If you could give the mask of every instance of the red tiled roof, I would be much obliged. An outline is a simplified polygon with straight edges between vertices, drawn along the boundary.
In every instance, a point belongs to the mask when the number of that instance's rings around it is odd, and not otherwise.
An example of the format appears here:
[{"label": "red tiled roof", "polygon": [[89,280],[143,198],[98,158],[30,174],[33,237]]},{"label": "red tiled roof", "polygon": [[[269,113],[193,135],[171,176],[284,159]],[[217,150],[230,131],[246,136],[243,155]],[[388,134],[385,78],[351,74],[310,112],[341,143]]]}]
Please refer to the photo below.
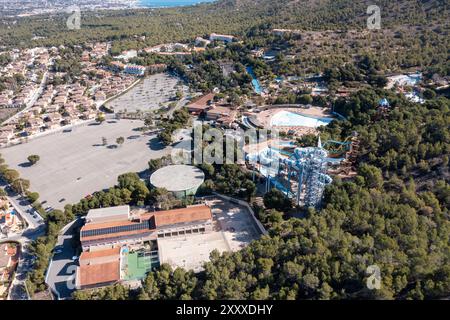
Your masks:
[{"label": "red tiled roof", "polygon": [[176,224],[181,223],[186,223],[198,221],[202,221],[212,219],[212,215],[211,210],[208,206],[204,205],[194,206],[186,208],[166,211],[155,212],[154,214],[155,224],[157,228],[163,226]]},{"label": "red tiled roof", "polygon": [[[154,226],[150,220],[149,229],[134,230],[123,232],[119,232],[108,234],[92,236],[81,236],[81,241],[89,241],[106,239],[119,237],[122,236],[127,236],[143,234],[152,231],[156,228],[167,225],[182,223],[186,223],[198,221],[202,221],[212,219],[211,209],[205,205],[198,205],[196,206],[191,206],[187,208],[176,209],[164,211],[152,212],[148,212],[141,215],[140,218],[142,221],[154,219]],[[128,221],[122,221],[98,223],[89,223],[82,227],[81,232],[91,230],[95,230],[113,227],[133,225],[139,222],[133,222],[126,220]]]},{"label": "red tiled roof", "polygon": [[209,107],[208,102],[214,99],[215,95],[216,94],[211,93],[197,99],[189,104],[187,107],[189,109],[205,109]]},{"label": "red tiled roof", "polygon": [[83,252],[80,257],[79,280],[80,287],[83,287],[100,284],[108,284],[120,280],[120,247],[101,250]]},{"label": "red tiled roof", "polygon": [[101,284],[107,284],[121,280],[120,279],[120,262],[118,259],[117,261],[100,264],[81,265],[79,271],[80,271],[79,282],[80,286],[83,287]]},{"label": "red tiled roof", "polygon": [[120,247],[115,247],[117,248],[105,249],[106,250],[90,251],[82,252],[81,256],[80,257],[80,262],[83,260],[88,260],[105,257],[111,256],[115,256],[120,254]]}]

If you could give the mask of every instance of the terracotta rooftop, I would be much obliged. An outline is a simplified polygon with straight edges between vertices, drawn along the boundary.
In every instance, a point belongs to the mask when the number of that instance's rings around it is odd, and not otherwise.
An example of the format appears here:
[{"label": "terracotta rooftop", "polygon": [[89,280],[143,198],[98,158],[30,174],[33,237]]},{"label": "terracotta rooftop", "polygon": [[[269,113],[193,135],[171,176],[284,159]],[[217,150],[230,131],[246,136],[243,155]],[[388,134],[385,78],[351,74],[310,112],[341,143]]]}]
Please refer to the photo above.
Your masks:
[{"label": "terracotta rooftop", "polygon": [[115,248],[111,248],[95,251],[87,251],[82,253],[80,257],[79,278],[79,285],[83,287],[100,284],[106,284],[120,280],[120,246]]},{"label": "terracotta rooftop", "polygon": [[79,285],[82,287],[101,284],[106,284],[118,281],[120,280],[120,260],[118,259],[117,261],[100,264],[86,265],[80,266],[79,273]]},{"label": "terracotta rooftop", "polygon": [[[147,233],[154,230],[159,227],[173,224],[194,222],[197,221],[202,221],[212,219],[211,209],[205,205],[198,205],[185,208],[153,212],[147,212],[140,215],[142,221],[149,221],[149,229],[144,229],[128,231],[111,233],[100,235],[84,236],[80,236],[81,241],[89,241],[100,240],[125,236],[132,236]],[[86,231],[103,229],[112,227],[129,226],[139,224],[139,222],[134,222],[126,220],[128,221],[121,221],[98,223],[88,223],[82,227],[81,232]]]},{"label": "terracotta rooftop", "polygon": [[82,252],[82,253],[80,257],[80,261],[85,260],[90,260],[98,258],[106,257],[111,256],[118,256],[120,253],[120,247],[115,247],[117,248],[105,249],[106,250],[90,251]]},{"label": "terracotta rooftop", "polygon": [[208,115],[212,114],[215,115],[227,116],[231,114],[232,113],[232,109],[228,107],[221,106],[217,106],[213,108],[212,109],[207,111]]},{"label": "terracotta rooftop", "polygon": [[160,211],[154,213],[155,224],[157,228],[163,226],[181,223],[187,223],[196,221],[200,221],[212,219],[212,215],[211,210],[208,206],[204,205],[194,206],[186,208],[166,211]]},{"label": "terracotta rooftop", "polygon": [[216,94],[210,93],[199,98],[190,103],[187,107],[190,109],[205,109],[209,107],[208,103],[214,99],[215,95]]}]

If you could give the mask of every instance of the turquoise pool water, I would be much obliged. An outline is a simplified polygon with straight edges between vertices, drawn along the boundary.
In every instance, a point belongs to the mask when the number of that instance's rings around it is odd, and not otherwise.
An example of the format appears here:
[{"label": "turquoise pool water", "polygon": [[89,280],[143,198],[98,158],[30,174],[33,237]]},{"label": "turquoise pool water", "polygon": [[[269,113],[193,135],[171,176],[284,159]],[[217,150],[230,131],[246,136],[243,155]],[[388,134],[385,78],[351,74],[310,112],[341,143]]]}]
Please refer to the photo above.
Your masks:
[{"label": "turquoise pool water", "polygon": [[291,157],[292,156],[292,152],[289,152],[282,149],[281,148],[271,147],[271,149],[281,154],[282,155],[289,157]]},{"label": "turquoise pool water", "polygon": [[408,78],[408,83],[411,85],[417,85],[422,79],[422,75],[421,73],[417,73],[415,74],[411,74],[407,76]]},{"label": "turquoise pool water", "polygon": [[254,90],[257,94],[261,94],[263,91],[263,89],[259,81],[256,77],[256,76],[253,71],[252,67],[247,67],[246,69],[250,76],[253,78],[252,83]]},{"label": "turquoise pool water", "polygon": [[291,112],[287,111],[280,111],[273,116],[271,120],[271,126],[299,126],[310,127],[314,128],[327,125],[334,119],[330,118],[317,118],[306,116]]}]

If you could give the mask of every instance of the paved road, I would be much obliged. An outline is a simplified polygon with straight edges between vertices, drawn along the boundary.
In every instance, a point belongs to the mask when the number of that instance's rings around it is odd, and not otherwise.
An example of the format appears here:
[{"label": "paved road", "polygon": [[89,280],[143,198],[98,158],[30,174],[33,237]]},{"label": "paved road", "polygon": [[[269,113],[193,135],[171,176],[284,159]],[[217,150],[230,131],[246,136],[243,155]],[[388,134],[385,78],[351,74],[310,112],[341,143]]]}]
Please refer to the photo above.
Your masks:
[{"label": "paved road", "polygon": [[180,109],[187,105],[190,101],[187,96],[187,94],[185,91],[184,94],[183,98],[179,100],[176,104],[176,106],[168,111],[167,114],[169,117],[173,117],[172,116],[175,111]]},{"label": "paved road", "polygon": [[76,269],[78,264],[78,259],[73,259],[73,257],[78,256],[77,248],[77,244],[74,240],[74,234],[83,224],[83,219],[77,219],[69,224],[62,230],[55,247],[55,253],[50,263],[46,278],[46,282],[54,294],[60,299],[70,299],[72,294],[75,290]]},{"label": "paved road", "polygon": [[9,291],[8,300],[28,300],[28,295],[24,284],[28,273],[31,269],[34,261],[32,256],[28,252],[28,247],[29,243],[35,240],[39,237],[45,235],[45,224],[43,218],[31,207],[29,202],[13,191],[6,183],[3,179],[0,179],[0,186],[4,188],[8,195],[7,197],[16,211],[27,224],[28,228],[21,233],[12,235],[6,238],[0,239],[0,241],[16,241],[20,243],[22,251],[14,278]]},{"label": "paved road", "polygon": [[[32,270],[34,259],[32,255],[28,251],[27,246],[29,242],[29,238],[22,238],[20,241],[22,245],[22,250],[21,254],[14,278],[9,291],[8,300],[29,300],[29,294],[26,288],[25,283],[27,276],[28,272]],[[34,234],[39,235],[39,232]]]},{"label": "paved road", "polygon": [[8,297],[8,300],[28,300],[29,298],[25,285],[25,281],[27,277],[28,272],[32,269],[34,261],[34,257],[28,252],[28,246],[30,242],[35,240],[39,237],[45,234],[45,224],[40,224],[36,229],[29,228],[24,230],[22,234],[9,237],[5,239],[1,239],[1,241],[18,241],[21,245],[21,253],[17,268],[15,273],[15,277],[11,285],[10,290]]},{"label": "paved road", "polygon": [[28,200],[24,198],[20,195],[13,191],[4,180],[0,178],[0,187],[3,187],[7,193],[7,197],[10,202],[14,208],[25,221],[28,225],[28,229],[36,229],[45,223],[43,219],[36,210],[34,210]]}]

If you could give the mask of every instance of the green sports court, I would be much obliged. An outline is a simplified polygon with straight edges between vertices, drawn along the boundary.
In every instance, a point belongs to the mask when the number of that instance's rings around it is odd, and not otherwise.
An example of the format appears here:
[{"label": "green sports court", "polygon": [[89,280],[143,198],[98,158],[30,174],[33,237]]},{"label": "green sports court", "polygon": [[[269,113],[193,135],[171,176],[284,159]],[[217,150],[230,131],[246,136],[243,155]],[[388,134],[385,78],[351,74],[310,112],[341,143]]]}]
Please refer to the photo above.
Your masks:
[{"label": "green sports court", "polygon": [[158,257],[156,253],[145,251],[136,251],[124,254],[123,258],[126,266],[125,279],[128,280],[140,280],[145,278],[147,273],[154,268],[159,266]]}]

